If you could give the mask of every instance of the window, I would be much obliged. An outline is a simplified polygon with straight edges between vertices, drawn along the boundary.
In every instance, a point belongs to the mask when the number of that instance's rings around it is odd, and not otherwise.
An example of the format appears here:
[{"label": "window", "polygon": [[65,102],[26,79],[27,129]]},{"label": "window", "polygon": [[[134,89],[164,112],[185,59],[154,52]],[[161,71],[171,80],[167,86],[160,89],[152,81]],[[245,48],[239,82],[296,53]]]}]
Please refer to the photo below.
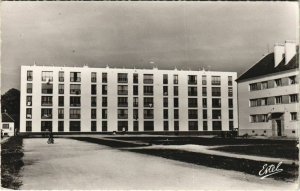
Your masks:
[{"label": "window", "polygon": [[133,100],[133,107],[138,107],[138,97],[134,97]]},{"label": "window", "polygon": [[290,103],[297,103],[298,101],[298,94],[294,94],[290,95]]},{"label": "window", "polygon": [[250,91],[254,91],[258,90],[258,84],[256,83],[252,83],[254,84],[250,84]]},{"label": "window", "polygon": [[118,109],[118,119],[128,119],[128,110],[126,109]]},{"label": "window", "polygon": [[193,110],[189,109],[188,112],[188,119],[198,119],[198,110]]},{"label": "window", "polygon": [[168,107],[168,98],[163,98],[163,107]]},{"label": "window", "polygon": [[118,107],[127,107],[128,105],[128,98],[126,97],[118,97]]},{"label": "window", "polygon": [[64,130],[64,121],[58,121],[58,130],[59,132],[63,132]]},{"label": "window", "polygon": [[282,85],[282,80],[280,79],[275,79],[275,87],[283,86]]},{"label": "window", "polygon": [[229,119],[233,119],[233,110],[229,110]]},{"label": "window", "polygon": [[166,96],[168,95],[168,86],[163,86],[163,95]]},{"label": "window", "polygon": [[152,108],[154,105],[153,98],[151,97],[144,97],[144,107],[148,107]]},{"label": "window", "polygon": [[153,86],[144,86],[144,95],[153,95]]},{"label": "window", "polygon": [[107,85],[102,85],[102,95],[107,95]]},{"label": "window", "polygon": [[133,95],[138,95],[138,87],[139,86],[135,85],[133,87]]},{"label": "window", "polygon": [[102,73],[102,83],[107,83],[107,73]]},{"label": "window", "polygon": [[154,117],[154,110],[152,109],[144,109],[144,119],[153,119]]},{"label": "window", "polygon": [[27,93],[32,93],[32,83],[27,83]]},{"label": "window", "polygon": [[79,84],[70,84],[70,94],[80,95],[81,93],[81,85]]},{"label": "window", "polygon": [[290,85],[296,84],[296,76],[290,76],[289,79],[290,84],[289,82]]},{"label": "window", "polygon": [[97,105],[97,97],[91,97],[91,107],[96,107]]},{"label": "window", "polygon": [[197,84],[197,76],[195,75],[188,75],[188,84]]},{"label": "window", "polygon": [[178,98],[174,98],[174,107],[179,107],[179,99]]},{"label": "window", "polygon": [[80,121],[70,121],[69,131],[81,131],[81,125]]},{"label": "window", "polygon": [[178,86],[174,86],[174,96],[178,96]]},{"label": "window", "polygon": [[108,114],[107,109],[102,109],[102,119],[107,119]]},{"label": "window", "polygon": [[96,95],[97,93],[97,86],[93,84],[92,86],[91,84],[91,93],[92,95]]},{"label": "window", "polygon": [[212,110],[212,118],[215,119],[221,119],[221,110]]},{"label": "window", "polygon": [[139,116],[138,111],[138,109],[133,109],[133,119],[138,120]]},{"label": "window", "polygon": [[221,85],[221,77],[219,76],[212,76],[212,80],[211,81],[212,85]]},{"label": "window", "polygon": [[213,121],[212,124],[212,130],[222,130],[222,125],[221,121]]},{"label": "window", "polygon": [[26,108],[26,117],[27,119],[31,119],[32,117],[32,108]]},{"label": "window", "polygon": [[26,99],[26,105],[28,106],[32,106],[32,96],[27,96]]},{"label": "window", "polygon": [[164,121],[164,131],[168,131],[169,129],[169,125],[168,121]]},{"label": "window", "polygon": [[144,74],[144,81],[143,79],[144,83],[145,84],[153,84],[153,74]]},{"label": "window", "polygon": [[154,131],[154,122],[152,121],[144,121],[144,131]]},{"label": "window", "polygon": [[233,99],[228,99],[228,104],[229,108],[233,108]]},{"label": "window", "polygon": [[212,107],[215,108],[221,108],[221,99],[217,98],[213,98],[212,101]]},{"label": "window", "polygon": [[206,75],[203,75],[202,78],[202,85],[207,85],[207,79]]},{"label": "window", "polygon": [[163,74],[163,84],[168,84],[168,74]]},{"label": "window", "polygon": [[59,96],[58,99],[59,97],[58,102],[58,106],[64,106],[64,96]]},{"label": "window", "polygon": [[42,108],[41,111],[41,118],[44,119],[52,119],[52,109],[48,108]]},{"label": "window", "polygon": [[102,131],[105,132],[107,131],[107,121],[102,121]]},{"label": "window", "polygon": [[188,107],[197,107],[198,105],[197,100],[199,99],[195,98],[188,98]]},{"label": "window", "polygon": [[80,119],[81,115],[81,113],[80,109],[70,109],[70,119]]},{"label": "window", "polygon": [[164,109],[163,112],[163,117],[164,119],[168,119],[168,109]]},{"label": "window", "polygon": [[138,74],[133,74],[133,83],[138,83]]},{"label": "window", "polygon": [[52,96],[42,96],[41,99],[41,105],[44,106],[52,106]]},{"label": "window", "polygon": [[26,121],[26,132],[31,132],[32,130],[32,121]]},{"label": "window", "polygon": [[59,84],[58,87],[58,93],[60,94],[64,94],[64,84]]},{"label": "window", "polygon": [[179,131],[179,121],[174,121],[174,129],[175,131]]},{"label": "window", "polygon": [[209,130],[208,129],[207,121],[203,121],[203,130],[205,131]]},{"label": "window", "polygon": [[109,103],[107,101],[107,97],[102,97],[102,105],[103,107],[107,107],[107,103]]},{"label": "window", "polygon": [[81,97],[71,96],[70,97],[70,106],[73,107],[80,107],[81,105]]},{"label": "window", "polygon": [[33,72],[31,71],[27,71],[27,81],[32,81],[33,79]]},{"label": "window", "polygon": [[254,107],[258,106],[258,100],[256,99],[251,99],[250,102],[250,107]]},{"label": "window", "polygon": [[228,87],[228,96],[231,97],[233,96],[233,88],[232,87]]},{"label": "window", "polygon": [[126,85],[118,85],[118,95],[128,95],[128,86]]},{"label": "window", "polygon": [[91,109],[91,119],[96,119],[97,117],[97,110],[95,109]]},{"label": "window", "polygon": [[268,121],[268,117],[267,114],[260,114],[256,115],[251,115],[250,117],[250,121],[251,123],[262,122],[267,122]]},{"label": "window", "polygon": [[232,84],[232,76],[228,76],[228,86],[232,86],[233,82]]},{"label": "window", "polygon": [[127,83],[128,81],[127,73],[118,73],[118,83]]},{"label": "window", "polygon": [[174,119],[179,119],[179,110],[178,109],[174,109]]},{"label": "window", "polygon": [[207,96],[207,88],[206,87],[202,87],[202,96]]},{"label": "window", "polygon": [[212,87],[212,96],[221,96],[221,88],[219,87]]},{"label": "window", "polygon": [[53,92],[53,84],[47,84],[49,83],[45,84],[42,84],[42,93],[45,94],[52,94]]},{"label": "window", "polygon": [[203,119],[207,119],[207,110],[205,110],[207,109],[203,110]]},{"label": "window", "polygon": [[197,131],[198,129],[198,121],[189,121],[188,123],[189,127],[189,131]]},{"label": "window", "polygon": [[95,121],[91,121],[91,131],[94,131],[92,132],[96,131],[97,127],[97,122]]},{"label": "window", "polygon": [[203,108],[207,108],[207,98],[203,98],[202,100],[202,104]]},{"label": "window", "polygon": [[58,111],[58,119],[64,119],[64,109],[63,108],[59,108]]},{"label": "window", "polygon": [[297,112],[292,112],[290,113],[291,119],[292,121],[296,121],[297,119]]},{"label": "window", "polygon": [[188,87],[188,96],[197,96],[197,87]]},{"label": "window", "polygon": [[52,130],[52,121],[41,121],[41,131],[47,131]]},{"label": "window", "polygon": [[59,71],[59,82],[64,82],[64,72],[63,71]]},{"label": "window", "polygon": [[81,73],[79,72],[71,72],[70,75],[70,82],[81,82]]},{"label": "window", "polygon": [[173,82],[174,84],[178,84],[178,75],[173,75]]},{"label": "window", "polygon": [[260,101],[260,105],[263,106],[267,105],[267,98],[261,98]]},{"label": "window", "polygon": [[42,71],[42,81],[48,82],[52,82],[53,80],[53,72],[51,71]]},{"label": "window", "polygon": [[262,91],[263,89],[267,89],[268,87],[268,82],[266,80],[265,82],[261,82],[261,87]]},{"label": "window", "polygon": [[91,82],[96,82],[97,80],[97,73],[96,72],[92,72],[91,75]]},{"label": "window", "polygon": [[234,122],[233,121],[229,121],[229,129],[231,132],[234,128]]},{"label": "window", "polygon": [[282,96],[276,96],[275,99],[276,104],[281,104],[282,102]]}]

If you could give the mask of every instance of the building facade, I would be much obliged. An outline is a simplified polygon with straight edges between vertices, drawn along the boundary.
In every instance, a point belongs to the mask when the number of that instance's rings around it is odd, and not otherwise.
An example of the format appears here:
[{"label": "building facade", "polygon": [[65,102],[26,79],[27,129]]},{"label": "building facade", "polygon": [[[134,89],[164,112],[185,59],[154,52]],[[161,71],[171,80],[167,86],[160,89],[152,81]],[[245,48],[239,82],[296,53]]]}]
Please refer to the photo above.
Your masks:
[{"label": "building facade", "polygon": [[273,52],[265,56],[252,67],[237,79],[238,85],[239,124],[239,135],[245,135],[243,134],[254,135],[279,136],[295,137],[299,136],[299,66],[298,48],[295,42],[287,41],[283,44],[276,44]]},{"label": "building facade", "polygon": [[90,68],[86,66],[82,67],[25,66],[21,66],[21,91],[20,132],[35,133],[50,130],[54,132],[111,132],[115,131],[140,132],[196,132],[229,131],[238,127],[237,98],[237,86],[235,81],[237,76],[235,72],[194,71],[172,70],[142,69]]}]

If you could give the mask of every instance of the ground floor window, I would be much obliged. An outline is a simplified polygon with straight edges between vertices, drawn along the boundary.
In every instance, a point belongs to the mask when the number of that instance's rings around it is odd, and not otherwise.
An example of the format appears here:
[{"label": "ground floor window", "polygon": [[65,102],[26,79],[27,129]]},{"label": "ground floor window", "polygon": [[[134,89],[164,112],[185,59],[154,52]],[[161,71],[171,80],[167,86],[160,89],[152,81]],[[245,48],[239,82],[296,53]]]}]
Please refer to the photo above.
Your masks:
[{"label": "ground floor window", "polygon": [[118,131],[128,131],[128,121],[118,121]]},{"label": "ground floor window", "polygon": [[139,131],[139,122],[138,121],[134,121],[133,124],[133,131]]},{"label": "ground floor window", "polygon": [[102,121],[102,131],[105,132],[107,131],[107,121]]},{"label": "ground floor window", "polygon": [[42,121],[41,124],[41,131],[52,131],[52,121]]},{"label": "ground floor window", "polygon": [[32,130],[32,121],[26,121],[26,132],[31,132]]},{"label": "ground floor window", "polygon": [[297,119],[297,112],[291,112],[290,115],[291,115],[291,119],[292,121],[296,121]]},{"label": "ground floor window", "polygon": [[96,131],[97,127],[96,121],[91,121],[91,131]]},{"label": "ground floor window", "polygon": [[189,127],[189,131],[197,131],[198,129],[198,121],[189,121],[188,123]]},{"label": "ground floor window", "polygon": [[174,121],[174,129],[175,131],[179,131],[179,121]]},{"label": "ground floor window", "polygon": [[154,131],[154,122],[152,121],[144,121],[144,131]]},{"label": "ground floor window", "polygon": [[64,130],[64,121],[58,121],[58,130],[59,132],[63,132]]},{"label": "ground floor window", "polygon": [[234,128],[234,124],[233,121],[229,121],[229,129],[231,132]]},{"label": "ground floor window", "polygon": [[213,128],[212,126],[213,130],[222,130],[222,125],[221,121],[213,121],[212,124]]},{"label": "ground floor window", "polygon": [[168,121],[164,121],[164,131],[168,131],[169,129],[169,125]]},{"label": "ground floor window", "polygon": [[70,121],[70,123],[69,130],[72,131],[80,131],[81,129],[81,122],[79,121]]},{"label": "ground floor window", "polygon": [[203,130],[206,131],[208,130],[208,126],[207,121],[203,121]]}]

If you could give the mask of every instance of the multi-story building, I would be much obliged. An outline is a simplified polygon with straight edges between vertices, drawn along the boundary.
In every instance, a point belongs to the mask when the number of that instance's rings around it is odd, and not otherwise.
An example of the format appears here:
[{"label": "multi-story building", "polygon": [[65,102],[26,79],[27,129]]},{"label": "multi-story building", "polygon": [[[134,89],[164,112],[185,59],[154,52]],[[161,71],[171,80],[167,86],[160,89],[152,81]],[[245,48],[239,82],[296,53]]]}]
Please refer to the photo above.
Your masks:
[{"label": "multi-story building", "polygon": [[21,93],[20,132],[40,132],[51,129],[55,132],[111,132],[116,131],[139,132],[213,132],[228,131],[237,128],[237,86],[235,81],[237,76],[235,72],[194,71],[172,70],[142,69],[90,68],[86,66],[82,67],[25,66],[21,66]]},{"label": "multi-story building", "polygon": [[299,65],[298,48],[295,42],[287,41],[283,44],[276,44],[274,47],[274,51],[265,56],[237,79],[238,85],[239,129],[239,134],[275,136],[297,136],[299,132],[299,103]]}]

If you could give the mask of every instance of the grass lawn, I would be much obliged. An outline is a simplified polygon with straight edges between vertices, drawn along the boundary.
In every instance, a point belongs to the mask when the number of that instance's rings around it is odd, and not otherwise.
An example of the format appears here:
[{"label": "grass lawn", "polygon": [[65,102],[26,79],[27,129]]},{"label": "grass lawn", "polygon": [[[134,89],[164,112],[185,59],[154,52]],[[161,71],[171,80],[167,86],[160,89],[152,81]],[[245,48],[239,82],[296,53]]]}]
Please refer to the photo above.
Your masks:
[{"label": "grass lawn", "polygon": [[7,141],[1,144],[1,184],[3,188],[17,189],[21,186],[21,182],[19,179],[19,172],[21,168],[24,164],[22,160],[23,155],[23,147],[22,149],[23,142],[23,138],[21,137],[10,137]]}]

